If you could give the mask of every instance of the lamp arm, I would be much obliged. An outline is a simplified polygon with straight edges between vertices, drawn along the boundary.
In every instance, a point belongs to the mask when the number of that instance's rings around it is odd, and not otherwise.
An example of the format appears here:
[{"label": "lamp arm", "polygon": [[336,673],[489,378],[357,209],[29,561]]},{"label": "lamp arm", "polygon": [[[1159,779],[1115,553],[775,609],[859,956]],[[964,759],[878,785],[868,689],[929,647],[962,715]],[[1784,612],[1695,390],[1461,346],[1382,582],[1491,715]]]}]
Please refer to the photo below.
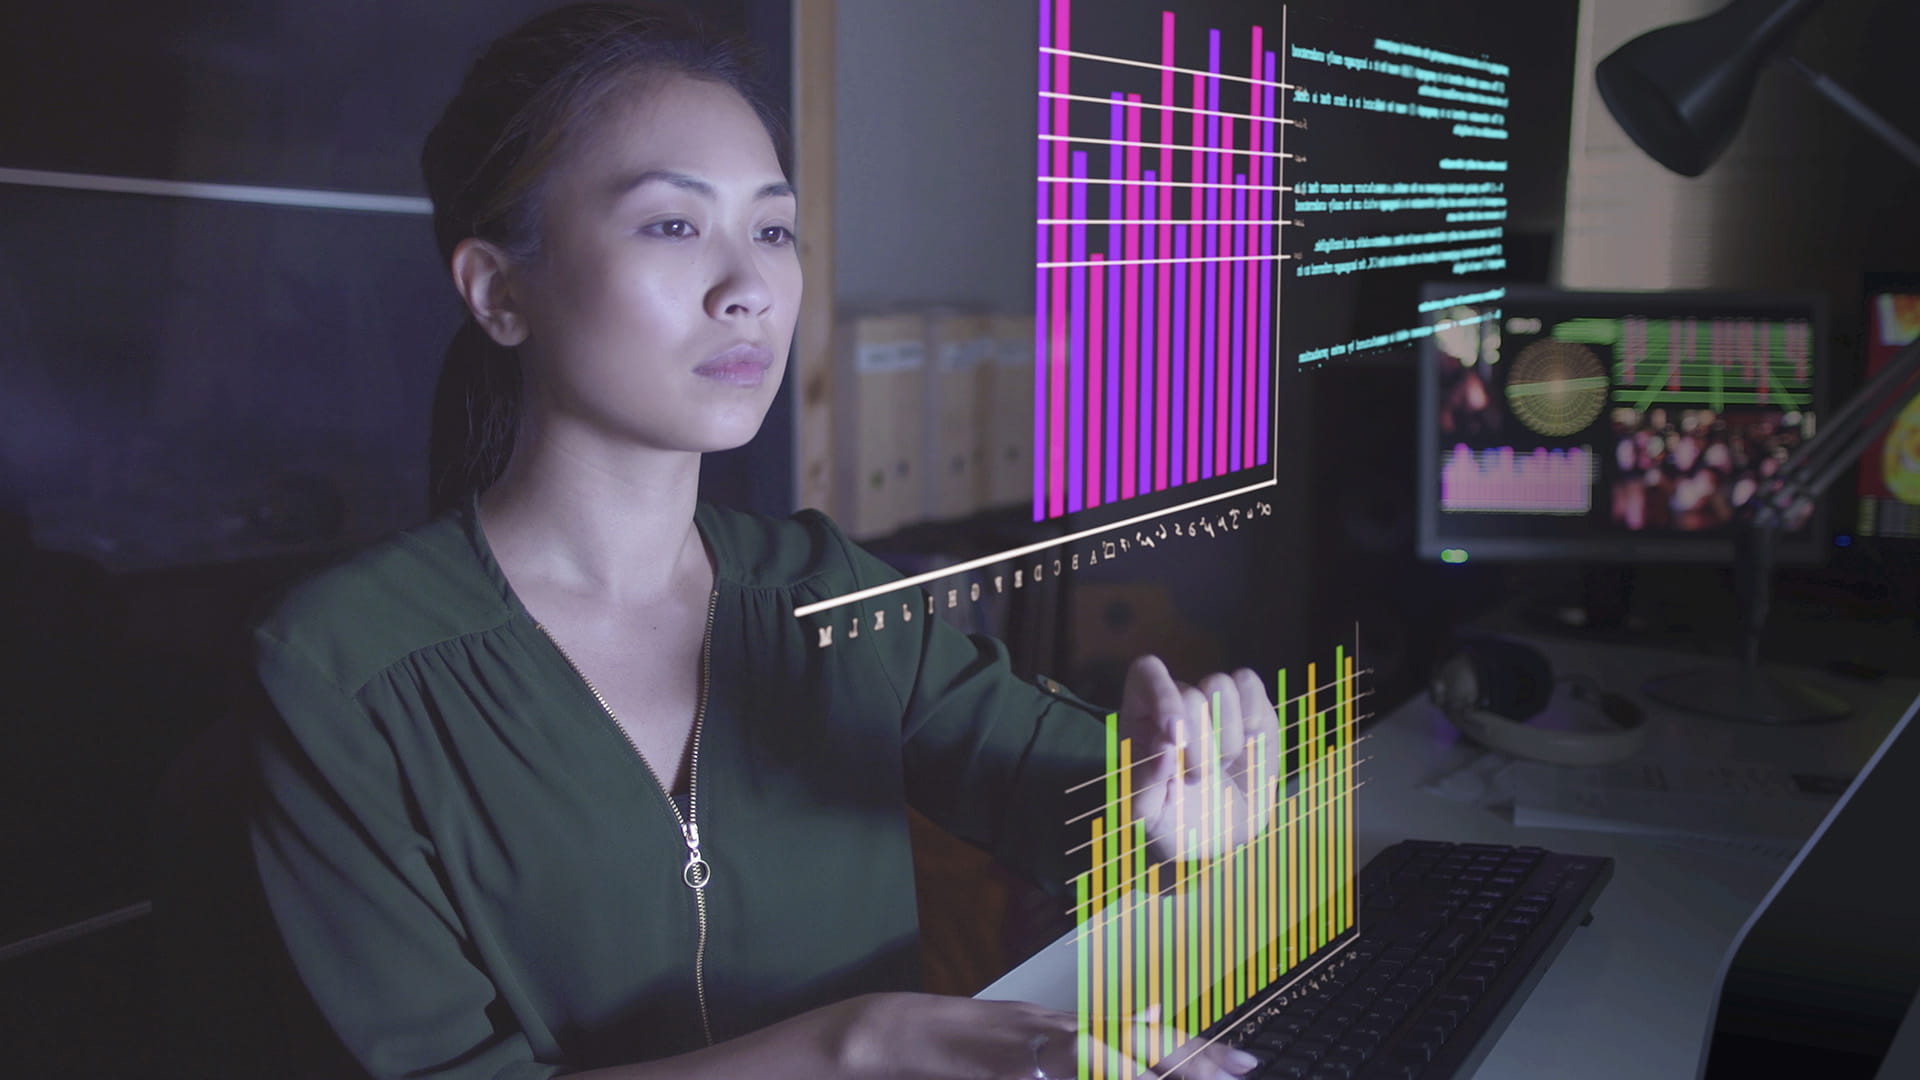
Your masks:
[{"label": "lamp arm", "polygon": [[1915,166],[1920,168],[1920,144],[1902,132],[1832,79],[1807,65],[1796,57],[1788,56],[1785,62],[1788,67],[1807,81],[1813,89],[1841,109]]},{"label": "lamp arm", "polygon": [[1748,503],[1756,527],[1776,528],[1792,518],[1803,505],[1822,494],[1894,420],[1920,387],[1908,385],[1920,374],[1920,338],[1906,346],[1783,464],[1779,472]]}]

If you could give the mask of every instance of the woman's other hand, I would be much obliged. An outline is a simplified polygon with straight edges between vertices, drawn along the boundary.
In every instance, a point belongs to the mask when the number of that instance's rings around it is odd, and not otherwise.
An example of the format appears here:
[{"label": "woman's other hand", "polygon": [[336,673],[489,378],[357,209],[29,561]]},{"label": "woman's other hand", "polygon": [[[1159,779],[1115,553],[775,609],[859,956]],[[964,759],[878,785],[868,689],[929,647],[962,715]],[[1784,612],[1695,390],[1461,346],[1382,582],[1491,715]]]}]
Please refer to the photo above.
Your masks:
[{"label": "woman's other hand", "polygon": [[[1160,1027],[1157,1007],[1133,1019],[1109,1024],[1116,1034],[1097,1044],[1081,1032],[1074,1015],[1030,1003],[990,1001],[914,993],[869,994],[828,1008],[842,1011],[845,1022],[838,1055],[847,1080],[956,1080],[981,1077],[1075,1079],[1080,1052],[1100,1055],[1106,1064],[1100,1074],[1112,1080],[1238,1080],[1259,1064],[1255,1057],[1221,1043],[1206,1045],[1186,1034]],[[1137,1048],[1174,1044],[1173,1053],[1158,1057]],[[1135,1048],[1131,1054],[1115,1042]],[[1125,1030],[1132,1038],[1115,1036]]]}]

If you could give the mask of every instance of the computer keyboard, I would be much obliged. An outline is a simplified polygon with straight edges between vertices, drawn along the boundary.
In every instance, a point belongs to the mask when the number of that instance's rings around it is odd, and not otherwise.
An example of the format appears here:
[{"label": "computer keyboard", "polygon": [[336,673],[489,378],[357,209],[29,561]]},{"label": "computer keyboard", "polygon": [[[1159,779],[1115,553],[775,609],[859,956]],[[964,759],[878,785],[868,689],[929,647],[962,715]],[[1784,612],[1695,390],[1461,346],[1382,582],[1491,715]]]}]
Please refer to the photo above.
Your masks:
[{"label": "computer keyboard", "polygon": [[1613,859],[1555,854],[1540,848],[1408,840],[1380,852],[1358,875],[1357,937],[1344,946],[1336,944],[1322,966],[1292,983],[1278,999],[1264,994],[1214,1027],[1232,1043],[1263,1060],[1253,1077],[1292,1080],[1436,1080],[1467,1075],[1479,1064],[1576,926],[1591,922],[1590,906],[1612,873]]}]

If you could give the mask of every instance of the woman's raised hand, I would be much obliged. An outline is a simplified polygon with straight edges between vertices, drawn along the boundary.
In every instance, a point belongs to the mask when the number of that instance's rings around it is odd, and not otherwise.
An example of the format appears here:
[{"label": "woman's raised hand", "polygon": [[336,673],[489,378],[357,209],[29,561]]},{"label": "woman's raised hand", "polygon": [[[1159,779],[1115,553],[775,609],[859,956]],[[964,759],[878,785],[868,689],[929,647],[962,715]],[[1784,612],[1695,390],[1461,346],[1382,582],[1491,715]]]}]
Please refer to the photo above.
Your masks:
[{"label": "woman's raised hand", "polygon": [[[1257,747],[1264,743],[1268,779],[1277,774],[1280,761],[1280,720],[1257,675],[1248,668],[1203,676],[1195,686],[1176,681],[1160,658],[1145,654],[1129,665],[1118,716],[1119,736],[1131,739],[1133,751],[1132,784],[1133,817],[1143,824],[1156,859],[1187,859],[1224,854],[1247,842],[1266,828],[1274,809],[1274,784],[1258,784],[1253,765]],[[1226,819],[1213,822],[1209,793],[1216,784],[1224,799]],[[1178,835],[1180,822],[1198,835],[1195,844]],[[1175,766],[1184,749],[1185,771]]]}]

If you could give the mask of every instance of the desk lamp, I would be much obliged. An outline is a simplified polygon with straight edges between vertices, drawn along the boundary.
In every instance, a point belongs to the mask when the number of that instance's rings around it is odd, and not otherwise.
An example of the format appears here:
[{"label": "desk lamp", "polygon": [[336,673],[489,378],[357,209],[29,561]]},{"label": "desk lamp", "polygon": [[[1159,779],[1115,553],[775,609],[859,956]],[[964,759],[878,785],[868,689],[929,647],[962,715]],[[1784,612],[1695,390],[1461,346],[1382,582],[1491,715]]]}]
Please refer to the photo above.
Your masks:
[{"label": "desk lamp", "polygon": [[[1891,422],[1920,386],[1920,343],[1906,347],[1806,442],[1739,509],[1735,525],[1735,581],[1741,611],[1742,637],[1738,666],[1685,671],[1649,681],[1643,688],[1650,697],[1690,711],[1765,724],[1796,724],[1838,719],[1849,714],[1849,706],[1831,694],[1758,665],[1760,635],[1769,608],[1775,535],[1804,521],[1813,503]],[[1598,64],[1595,81],[1612,116],[1641,149],[1670,171],[1698,177],[1721,156],[1738,131],[1761,70],[1783,54],[1803,21],[1823,0],[1737,0],[1698,20],[1649,31],[1619,48]],[[1920,167],[1920,146],[1830,79],[1788,55],[1786,66],[1907,160]]]}]

